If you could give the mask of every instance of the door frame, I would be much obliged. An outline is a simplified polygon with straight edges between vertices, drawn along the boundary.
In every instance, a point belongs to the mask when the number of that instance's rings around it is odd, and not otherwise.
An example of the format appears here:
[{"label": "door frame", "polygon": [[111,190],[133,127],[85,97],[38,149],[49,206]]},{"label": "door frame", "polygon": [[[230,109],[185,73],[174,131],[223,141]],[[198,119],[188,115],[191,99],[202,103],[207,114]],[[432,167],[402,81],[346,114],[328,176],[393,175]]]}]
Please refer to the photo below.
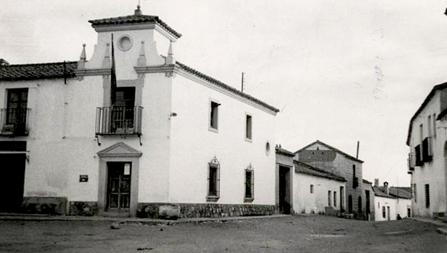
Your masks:
[{"label": "door frame", "polygon": [[[284,214],[292,214],[293,212],[293,175],[294,177],[293,171],[293,167],[281,164],[277,164],[276,177],[277,177],[276,184],[276,204],[278,208],[278,212],[279,211]],[[288,178],[289,178],[288,183],[288,198],[289,210],[285,211],[281,211],[280,202],[280,188],[281,172],[280,174],[281,169],[287,170]],[[286,192],[287,190],[287,185],[286,187]]]}]

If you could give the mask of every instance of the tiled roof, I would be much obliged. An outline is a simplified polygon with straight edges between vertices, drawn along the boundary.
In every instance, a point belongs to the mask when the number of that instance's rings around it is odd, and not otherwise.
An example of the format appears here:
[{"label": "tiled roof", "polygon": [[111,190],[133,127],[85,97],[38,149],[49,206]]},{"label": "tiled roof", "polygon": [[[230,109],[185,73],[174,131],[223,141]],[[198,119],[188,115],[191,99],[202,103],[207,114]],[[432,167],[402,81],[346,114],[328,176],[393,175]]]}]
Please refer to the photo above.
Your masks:
[{"label": "tiled roof", "polygon": [[295,168],[295,172],[298,173],[310,175],[329,179],[344,182],[346,182],[346,179],[342,177],[323,170],[310,165],[305,163],[294,160]]},{"label": "tiled roof", "polygon": [[289,151],[285,149],[280,146],[276,146],[275,149],[276,153],[279,154],[280,154],[292,157],[294,156],[294,153]]},{"label": "tiled roof", "polygon": [[363,163],[363,161],[348,154],[347,153],[340,150],[323,142],[319,140],[316,140],[316,141],[302,148],[295,152],[295,154],[301,151],[306,149],[311,146],[315,144],[320,144],[326,146],[326,147],[344,155],[352,160],[362,163]]},{"label": "tiled roof", "polygon": [[70,78],[75,76],[75,71],[77,67],[77,62],[72,61],[68,62],[43,63],[31,64],[20,64],[8,65],[0,66],[0,80],[3,81],[26,80],[43,79],[66,78]]},{"label": "tiled roof", "polygon": [[[409,125],[406,144],[409,145],[410,145],[410,140],[412,128],[412,124],[419,114],[425,107],[429,102],[438,90],[442,90],[446,88],[447,88],[447,82],[440,84],[434,86],[423,102],[417,110],[410,120]],[[440,115],[444,116],[447,112],[447,111],[443,111]],[[439,116],[438,119],[440,119]]]},{"label": "tiled roof", "polygon": [[372,182],[368,181],[369,180],[362,179],[363,183],[367,184],[371,184],[372,186]]},{"label": "tiled roof", "polygon": [[200,72],[184,64],[177,61],[176,64],[178,67],[187,72],[198,77],[216,85],[220,87],[238,95],[258,104],[271,110],[275,112],[279,112],[279,109],[276,108],[247,94],[240,91],[216,79]]},{"label": "tiled roof", "polygon": [[412,192],[411,187],[390,187],[389,190],[390,195],[400,198],[411,199],[412,197]]},{"label": "tiled roof", "polygon": [[142,24],[147,23],[151,24],[152,23],[160,25],[172,34],[178,38],[180,38],[182,35],[169,26],[164,22],[157,16],[143,15],[129,15],[127,16],[123,16],[108,18],[90,20],[89,23],[91,23],[93,27],[106,26],[112,25],[133,24]]},{"label": "tiled roof", "polygon": [[382,197],[391,198],[395,198],[395,197],[391,195],[386,193],[385,189],[382,187],[373,186],[373,188],[372,186],[375,196]]}]

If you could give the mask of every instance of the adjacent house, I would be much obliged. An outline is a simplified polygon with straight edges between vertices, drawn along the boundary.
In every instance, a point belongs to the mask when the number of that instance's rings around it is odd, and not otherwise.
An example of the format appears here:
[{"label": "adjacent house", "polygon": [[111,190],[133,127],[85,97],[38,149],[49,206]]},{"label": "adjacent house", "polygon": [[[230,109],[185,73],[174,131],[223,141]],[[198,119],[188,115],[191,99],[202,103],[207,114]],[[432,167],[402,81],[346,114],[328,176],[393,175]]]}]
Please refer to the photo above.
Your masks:
[{"label": "adjacent house", "polygon": [[346,206],[341,209],[341,210],[354,215],[358,218],[366,218],[364,194],[362,180],[362,167],[363,161],[323,142],[318,140],[295,152],[295,160],[327,172],[338,176],[346,180],[346,187],[339,190],[339,194],[344,198],[340,203],[346,202]]},{"label": "adjacent house", "polygon": [[411,187],[389,187],[388,182],[384,182],[384,185],[380,188],[378,179],[375,179],[375,183],[373,187],[374,193],[375,221],[387,221],[400,219],[410,217],[412,217],[411,204]]},{"label": "adjacent house", "polygon": [[413,195],[412,203],[413,213],[416,216],[422,216],[433,217],[446,215],[447,204],[447,168],[446,161],[447,155],[446,134],[445,130],[447,121],[447,83],[445,83],[434,86],[423,102],[412,117],[410,121],[406,143],[410,149],[408,161],[409,166],[408,172],[411,176],[411,180]]},{"label": "adjacent house", "polygon": [[79,61],[33,64],[0,64],[0,165],[3,174],[0,178],[0,211],[20,211],[82,215],[96,215],[157,217],[160,205],[174,205],[180,209],[180,217],[214,217],[274,213],[276,207],[275,176],[274,123],[278,109],[176,60],[174,56],[174,44],[182,35],[156,16],[144,15],[138,6],[133,15],[89,20],[98,37],[92,56],[88,60],[84,45]]},{"label": "adjacent house", "polygon": [[277,196],[277,204],[281,213],[305,213],[337,215],[343,212],[345,204],[344,190],[346,187],[346,180],[342,177],[326,171],[298,161],[294,160],[295,154],[277,145],[276,150],[276,154]]}]

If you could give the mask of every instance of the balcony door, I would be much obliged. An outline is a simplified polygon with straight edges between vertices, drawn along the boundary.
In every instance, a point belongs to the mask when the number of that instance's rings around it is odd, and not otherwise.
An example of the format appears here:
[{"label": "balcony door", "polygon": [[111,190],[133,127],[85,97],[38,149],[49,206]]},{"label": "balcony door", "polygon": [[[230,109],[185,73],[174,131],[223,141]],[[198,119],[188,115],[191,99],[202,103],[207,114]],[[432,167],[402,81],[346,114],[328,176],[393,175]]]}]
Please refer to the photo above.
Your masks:
[{"label": "balcony door", "polygon": [[7,102],[5,128],[10,128],[13,132],[18,133],[24,133],[26,129],[27,104],[28,94],[28,88],[22,88],[20,89],[8,89],[7,94]]},{"label": "balcony door", "polygon": [[134,128],[134,117],[135,95],[135,87],[120,87],[115,90],[115,100],[112,106],[112,113],[111,117],[112,121],[111,124],[112,132],[117,133],[125,133],[132,132]]}]

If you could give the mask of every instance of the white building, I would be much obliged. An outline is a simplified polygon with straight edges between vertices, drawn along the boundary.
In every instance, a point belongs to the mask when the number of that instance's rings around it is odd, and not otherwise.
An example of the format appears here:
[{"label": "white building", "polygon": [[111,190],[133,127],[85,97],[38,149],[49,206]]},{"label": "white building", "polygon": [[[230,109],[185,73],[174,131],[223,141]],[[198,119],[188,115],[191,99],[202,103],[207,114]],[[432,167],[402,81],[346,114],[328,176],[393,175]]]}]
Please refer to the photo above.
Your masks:
[{"label": "white building", "polygon": [[396,220],[400,218],[406,218],[412,216],[411,205],[411,187],[389,187],[387,182],[385,182],[383,187],[378,186],[378,179],[376,179],[373,188],[374,191],[375,221],[385,221]]},{"label": "white building", "polygon": [[447,171],[446,160],[447,156],[446,133],[445,129],[447,120],[446,116],[447,112],[447,83],[435,85],[411,119],[408,132],[407,144],[410,148],[409,161],[409,174],[411,174],[411,180],[413,191],[413,212],[415,216],[426,216],[430,217],[437,216],[445,216],[447,207],[446,203],[447,199]]},{"label": "white building", "polygon": [[[0,166],[4,173],[0,179],[1,211],[18,211],[22,207],[31,212],[52,212],[79,215],[93,215],[97,214],[151,217],[157,217],[159,205],[174,204],[180,207],[182,217],[199,217],[272,214],[275,210],[275,150],[271,147],[274,142],[274,122],[277,109],[245,93],[239,91],[174,59],[173,44],[182,36],[156,16],[143,15],[138,7],[133,15],[89,21],[97,33],[98,38],[92,57],[87,61],[85,46],[78,62],[0,66],[0,104],[2,108],[0,147]],[[116,74],[116,88],[113,83]]]},{"label": "white building", "polygon": [[344,211],[354,214],[358,218],[366,218],[365,209],[365,193],[363,190],[363,182],[362,184],[363,171],[362,167],[363,161],[321,141],[318,140],[295,152],[295,160],[299,161],[343,178],[346,180],[346,187],[339,190],[346,202],[346,206],[343,207]]},{"label": "white building", "polygon": [[346,180],[342,177],[336,175],[326,171],[298,161],[293,160],[295,154],[280,147],[276,147],[277,165],[277,204],[281,212],[286,213],[330,214],[335,215],[342,212],[345,206],[344,190],[346,187]]}]

